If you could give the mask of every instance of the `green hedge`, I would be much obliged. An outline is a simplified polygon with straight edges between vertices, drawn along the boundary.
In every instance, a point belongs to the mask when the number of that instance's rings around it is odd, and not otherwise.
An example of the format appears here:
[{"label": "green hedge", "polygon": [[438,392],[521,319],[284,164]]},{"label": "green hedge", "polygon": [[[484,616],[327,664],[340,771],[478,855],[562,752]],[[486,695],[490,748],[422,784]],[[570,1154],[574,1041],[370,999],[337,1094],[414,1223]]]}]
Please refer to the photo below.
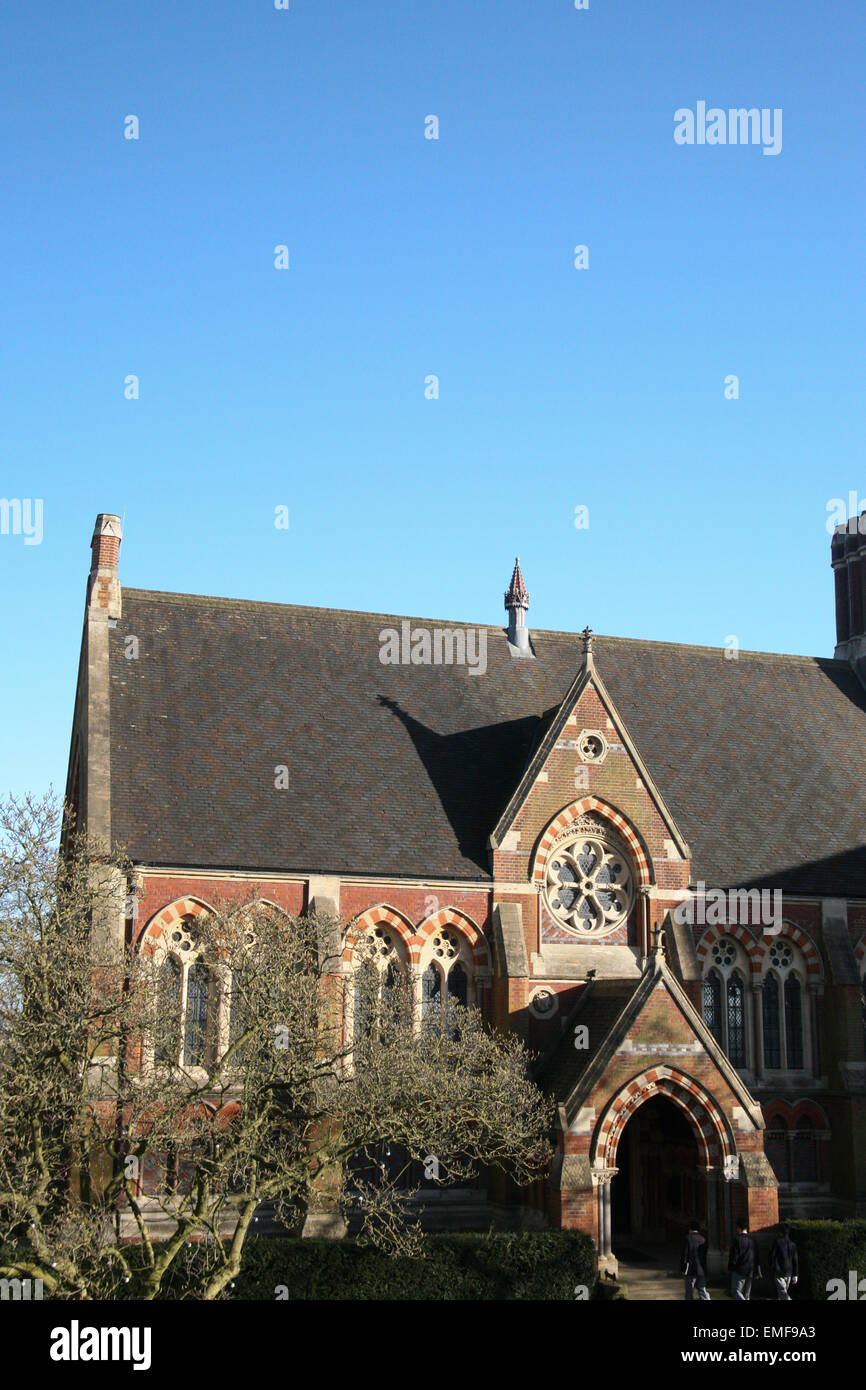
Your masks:
[{"label": "green hedge", "polygon": [[286,1288],[290,1300],[574,1300],[576,1285],[585,1285],[592,1294],[595,1283],[595,1256],[592,1240],[580,1232],[523,1232],[510,1233],[427,1235],[423,1255],[418,1258],[392,1257],[350,1240],[338,1240],[261,1237],[246,1244],[243,1267],[231,1296],[243,1300],[275,1300],[279,1286]]},{"label": "green hedge", "polygon": [[847,1291],[849,1271],[856,1271],[858,1279],[866,1279],[866,1219],[841,1221],[817,1220],[789,1221],[791,1236],[798,1248],[800,1275],[798,1285],[792,1292],[795,1298],[827,1301],[827,1283],[833,1279],[844,1279]]}]

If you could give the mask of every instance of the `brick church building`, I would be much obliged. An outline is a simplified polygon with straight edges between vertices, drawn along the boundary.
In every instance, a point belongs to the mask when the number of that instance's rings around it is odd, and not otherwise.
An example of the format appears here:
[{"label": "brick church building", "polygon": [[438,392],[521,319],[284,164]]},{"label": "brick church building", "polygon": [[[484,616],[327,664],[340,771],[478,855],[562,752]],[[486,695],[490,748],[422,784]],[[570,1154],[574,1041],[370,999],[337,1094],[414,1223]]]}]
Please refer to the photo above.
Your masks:
[{"label": "brick church building", "polygon": [[866,1072],[862,989],[866,962],[866,787],[857,750],[866,746],[866,539],[842,526],[833,540],[838,645],[832,660],[527,629],[529,600],[518,561],[505,597],[505,628],[120,588],[120,518],[104,514],[95,523],[66,795],[91,837],[124,846],[137,867],[118,899],[116,938],[177,950],[182,1011],[200,1010],[188,923],[218,898],[267,901],[290,912],[321,905],[342,920],[342,971],[351,972],[356,933],[378,933],[387,966],[408,976],[423,1011],[452,997],[478,1005],[493,1025],[518,1031],[536,1056],[535,1078],[556,1100],[555,1159],[547,1180],[526,1191],[482,1175],[475,1190],[429,1192],[425,1207],[440,1224],[577,1226],[595,1237],[601,1266],[615,1267],[617,1243],[671,1240],[693,1215],[705,1222],[713,1252],[724,1250],[738,1215],[760,1230],[781,1216],[866,1216]]}]

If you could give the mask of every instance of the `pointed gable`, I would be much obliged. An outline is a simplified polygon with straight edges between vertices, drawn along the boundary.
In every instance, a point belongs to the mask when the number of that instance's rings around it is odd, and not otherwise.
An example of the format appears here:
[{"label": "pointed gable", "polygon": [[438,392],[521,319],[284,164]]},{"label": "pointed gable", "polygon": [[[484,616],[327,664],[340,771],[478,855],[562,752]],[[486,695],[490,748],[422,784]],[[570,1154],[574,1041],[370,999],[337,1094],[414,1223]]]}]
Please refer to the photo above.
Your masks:
[{"label": "pointed gable", "polygon": [[[763,1123],[759,1106],[660,955],[654,957],[637,982],[618,979],[592,981],[568,1017],[561,1038],[541,1068],[537,1078],[564,1108],[564,1118],[570,1128],[588,1106],[597,1114],[604,1105],[604,1098],[632,1085],[635,1074],[652,1087],[652,1073],[660,1067],[685,1078],[693,1077],[695,1087],[720,1099],[728,1112],[738,1107],[748,1128],[760,1129]],[[576,1046],[576,1028],[587,1029],[578,1040],[587,1046]]]},{"label": "pointed gable", "polygon": [[620,716],[592,657],[590,630],[585,631],[583,663],[547,727],[490,839],[496,878],[541,884],[547,853],[557,838],[582,816],[594,813],[610,824],[629,848],[640,884],[672,888],[687,887],[689,848]]}]

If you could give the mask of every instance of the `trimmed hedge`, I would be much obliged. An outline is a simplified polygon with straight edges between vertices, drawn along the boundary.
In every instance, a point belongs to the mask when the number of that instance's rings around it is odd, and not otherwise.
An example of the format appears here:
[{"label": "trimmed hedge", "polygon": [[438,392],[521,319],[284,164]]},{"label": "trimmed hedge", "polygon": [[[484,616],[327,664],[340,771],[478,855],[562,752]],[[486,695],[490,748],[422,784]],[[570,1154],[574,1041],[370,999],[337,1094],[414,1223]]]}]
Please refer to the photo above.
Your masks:
[{"label": "trimmed hedge", "polygon": [[848,1289],[849,1271],[856,1271],[858,1279],[866,1279],[866,1220],[850,1219],[843,1221],[817,1220],[793,1220],[789,1222],[792,1237],[798,1248],[800,1275],[798,1284],[792,1292],[795,1298],[826,1301],[828,1297],[827,1284],[831,1279],[842,1279]]},{"label": "trimmed hedge", "polygon": [[596,1282],[593,1240],[581,1232],[528,1232],[437,1234],[426,1236],[423,1257],[392,1257],[349,1239],[339,1240],[260,1237],[245,1245],[243,1267],[230,1296],[236,1300],[275,1300],[279,1286],[286,1288],[290,1300],[574,1300],[576,1285],[585,1285],[592,1294]]}]

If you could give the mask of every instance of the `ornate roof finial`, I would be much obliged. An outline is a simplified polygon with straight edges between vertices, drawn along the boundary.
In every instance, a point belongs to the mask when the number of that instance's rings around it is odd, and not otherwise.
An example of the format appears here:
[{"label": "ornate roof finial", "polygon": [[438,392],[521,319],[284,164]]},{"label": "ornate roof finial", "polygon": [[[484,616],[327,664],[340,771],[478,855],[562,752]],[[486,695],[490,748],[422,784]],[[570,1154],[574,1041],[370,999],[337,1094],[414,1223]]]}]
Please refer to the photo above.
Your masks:
[{"label": "ornate roof finial", "polygon": [[505,594],[504,605],[507,610],[517,609],[528,610],[530,597],[525,585],[521,570],[519,557],[517,556],[509,588]]},{"label": "ornate roof finial", "polygon": [[504,605],[509,614],[507,636],[513,650],[512,655],[532,657],[533,653],[529,641],[528,630],[525,625],[525,613],[530,605],[530,596],[525,584],[521,570],[519,557],[517,557],[509,587],[505,594]]},{"label": "ornate roof finial", "polygon": [[592,656],[592,644],[594,635],[591,628],[588,625],[581,633],[584,643],[584,655],[588,658]]}]

